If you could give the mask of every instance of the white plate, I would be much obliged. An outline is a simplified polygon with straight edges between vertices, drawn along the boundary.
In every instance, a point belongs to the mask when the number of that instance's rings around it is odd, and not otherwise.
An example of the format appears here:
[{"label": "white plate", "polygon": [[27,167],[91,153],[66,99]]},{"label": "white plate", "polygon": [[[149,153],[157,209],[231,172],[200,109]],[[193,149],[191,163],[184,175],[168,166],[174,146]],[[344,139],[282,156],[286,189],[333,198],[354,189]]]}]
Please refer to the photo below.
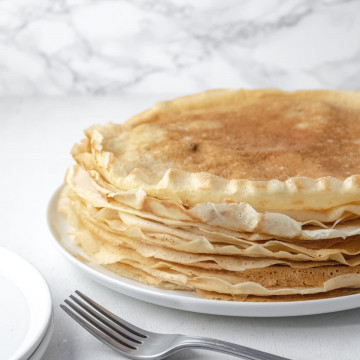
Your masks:
[{"label": "white plate", "polygon": [[61,188],[54,195],[49,203],[48,214],[48,222],[58,248],[63,255],[74,265],[93,279],[103,285],[113,289],[121,293],[143,301],[177,309],[210,314],[233,316],[256,317],[276,317],[308,315],[326,313],[350,309],[360,307],[360,294],[346,296],[334,298],[315,300],[288,302],[261,303],[257,302],[234,302],[202,299],[187,291],[177,291],[160,289],[143,284],[136,281],[124,278],[99,265],[81,261],[75,256],[80,254],[83,258],[87,258],[83,251],[73,244],[68,234],[70,228],[65,219],[57,210],[57,205]]},{"label": "white plate", "polygon": [[52,311],[51,297],[50,292],[45,280],[35,267],[19,256],[4,248],[0,247],[0,287],[1,291],[0,302],[0,339],[1,359],[12,360],[26,360],[33,353],[43,339],[50,324]]},{"label": "white plate", "polygon": [[29,360],[41,360],[48,346],[51,339],[54,327],[54,316],[52,312],[50,323],[42,340],[34,352],[28,359]]}]

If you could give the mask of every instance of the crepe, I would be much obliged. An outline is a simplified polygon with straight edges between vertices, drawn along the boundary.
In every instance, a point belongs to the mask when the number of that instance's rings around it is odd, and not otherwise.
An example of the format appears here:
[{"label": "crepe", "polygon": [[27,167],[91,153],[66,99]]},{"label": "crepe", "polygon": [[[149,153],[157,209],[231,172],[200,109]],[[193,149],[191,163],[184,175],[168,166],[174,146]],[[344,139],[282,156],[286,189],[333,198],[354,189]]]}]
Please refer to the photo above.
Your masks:
[{"label": "crepe", "polygon": [[216,90],[160,103],[122,124],[97,125],[86,130],[84,139],[71,150],[75,163],[68,169],[59,208],[67,217],[73,239],[88,255],[91,261],[102,265],[121,275],[158,287],[187,290],[205,298],[241,301],[290,301],[339,296],[356,292],[360,285],[360,181],[358,157],[360,150],[360,93],[348,91],[308,91],[284,92],[277,90]]},{"label": "crepe", "polygon": [[83,170],[77,166],[72,166],[66,176],[66,180],[74,192],[78,194],[90,204],[96,207],[102,207],[136,215],[172,225],[180,225],[202,227],[206,228],[223,227],[227,230],[260,234],[264,234],[286,238],[303,239],[320,239],[352,236],[360,234],[360,221],[353,212],[350,219],[355,221],[341,224],[342,220],[349,220],[343,212],[339,212],[340,217],[331,223],[323,223],[315,219],[309,218],[304,222],[299,222],[284,214],[271,212],[259,212],[247,203],[200,203],[190,208],[186,205],[175,203],[169,200],[160,200],[146,195],[141,189],[135,192],[129,191],[115,194],[107,192],[102,188]]},{"label": "crepe", "polygon": [[319,293],[342,288],[360,287],[360,266],[328,265],[309,267],[292,268],[285,266],[273,266],[259,267],[245,266],[243,270],[237,269],[228,270],[208,268],[187,262],[182,263],[180,258],[176,260],[170,256],[171,261],[156,257],[154,253],[140,254],[135,250],[122,246],[113,246],[101,241],[80,225],[75,231],[75,240],[91,256],[94,262],[105,265],[116,272],[120,272],[125,263],[128,272],[136,274],[140,271],[143,277],[143,281],[151,284],[153,280],[147,280],[147,273],[153,279],[157,279],[157,286],[161,287],[163,282],[172,284],[186,289],[212,291],[219,293],[237,295],[248,294],[262,296],[305,294]]},{"label": "crepe", "polygon": [[[182,229],[167,226],[126,214],[114,214],[110,217],[106,216],[103,212],[84,205],[80,199],[66,193],[62,203],[62,212],[67,214],[69,223],[75,228],[79,227],[79,221],[97,238],[114,245],[125,245],[141,252],[145,247],[154,246],[174,250],[188,257],[186,253],[207,255],[229,255],[225,261],[224,256],[220,256],[222,263],[234,261],[233,257],[240,256],[252,258],[269,258],[269,262],[280,263],[277,259],[285,259],[295,261],[313,261],[313,267],[317,261],[332,261],[353,266],[358,264],[360,260],[360,236],[350,237],[345,240],[338,238],[327,240],[287,242],[283,240],[273,239],[255,241],[216,232],[187,229]],[[298,265],[292,267],[302,267]]]},{"label": "crepe", "polygon": [[131,119],[123,125],[113,124],[92,127],[85,131],[86,137],[81,143],[74,146],[72,153],[76,162],[88,171],[91,176],[102,178],[115,188],[125,190],[142,188],[149,196],[171,199],[190,205],[203,202],[245,202],[256,208],[281,210],[321,210],[354,202],[360,200],[360,178],[357,157],[360,147],[360,93],[348,91],[300,91],[289,93],[273,90],[258,91],[244,90],[217,90],[156,104],[153,108]]}]

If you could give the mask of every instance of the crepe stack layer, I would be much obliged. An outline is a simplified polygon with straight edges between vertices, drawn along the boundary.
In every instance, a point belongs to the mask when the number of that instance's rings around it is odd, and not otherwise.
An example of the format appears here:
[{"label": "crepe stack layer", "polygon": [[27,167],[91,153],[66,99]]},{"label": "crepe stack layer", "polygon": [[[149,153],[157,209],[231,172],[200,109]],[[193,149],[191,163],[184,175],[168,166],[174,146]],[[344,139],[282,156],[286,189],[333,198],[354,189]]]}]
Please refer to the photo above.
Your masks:
[{"label": "crepe stack layer", "polygon": [[72,153],[75,163],[67,172],[59,208],[65,214],[72,228],[72,238],[89,256],[91,261],[105,266],[121,275],[161,288],[190,290],[205,298],[246,301],[282,301],[314,299],[354,293],[360,289],[360,176],[359,165],[360,141],[360,93],[347,91],[300,91],[289,93],[276,90],[215,90],[161,103],[121,124],[109,124],[87,128],[83,141],[73,147]]}]

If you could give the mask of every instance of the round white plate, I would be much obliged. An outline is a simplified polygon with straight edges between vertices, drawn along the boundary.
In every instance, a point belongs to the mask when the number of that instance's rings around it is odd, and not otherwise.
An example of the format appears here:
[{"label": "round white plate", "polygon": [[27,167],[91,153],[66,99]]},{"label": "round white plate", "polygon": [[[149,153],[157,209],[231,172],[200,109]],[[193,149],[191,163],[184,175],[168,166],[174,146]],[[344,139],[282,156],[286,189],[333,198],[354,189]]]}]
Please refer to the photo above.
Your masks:
[{"label": "round white plate", "polygon": [[28,359],[29,360],[41,360],[48,346],[51,339],[54,327],[54,316],[52,312],[50,323],[42,340],[34,352]]},{"label": "round white plate", "polygon": [[33,353],[43,339],[51,321],[52,307],[50,292],[45,280],[35,267],[19,256],[4,248],[0,247],[0,287],[1,291],[0,302],[0,339],[1,359],[12,360],[26,360]]},{"label": "round white plate", "polygon": [[[74,265],[93,279],[101,284],[131,297],[151,303],[182,310],[219,315],[253,317],[276,317],[308,315],[326,313],[350,309],[360,307],[360,294],[351,295],[334,298],[315,300],[287,302],[259,303],[261,302],[236,302],[201,299],[190,292],[159,289],[128,279],[122,277],[99,265],[90,263],[85,260],[89,257],[78,247],[73,244],[68,233],[70,228],[65,219],[57,210],[57,205],[61,188],[54,195],[49,203],[48,212],[48,222],[56,243],[57,247],[64,256]],[[79,259],[85,259],[81,262]]]}]

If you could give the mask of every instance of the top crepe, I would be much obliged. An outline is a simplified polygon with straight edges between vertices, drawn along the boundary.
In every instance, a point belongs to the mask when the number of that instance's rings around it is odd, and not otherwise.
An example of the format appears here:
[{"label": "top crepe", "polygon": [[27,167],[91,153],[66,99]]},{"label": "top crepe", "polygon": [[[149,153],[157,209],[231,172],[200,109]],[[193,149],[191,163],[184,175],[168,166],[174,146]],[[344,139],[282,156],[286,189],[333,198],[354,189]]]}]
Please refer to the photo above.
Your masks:
[{"label": "top crepe", "polygon": [[276,90],[216,90],[159,103],[152,108],[134,117],[122,125],[109,124],[104,126],[95,126],[85,131],[86,139],[74,146],[72,153],[76,161],[95,179],[105,179],[110,191],[143,189],[148,195],[181,203],[189,206],[204,202],[245,202],[257,209],[272,210],[323,210],[360,201],[360,181],[358,155],[360,151],[360,93],[347,91],[300,91],[289,93]]}]

